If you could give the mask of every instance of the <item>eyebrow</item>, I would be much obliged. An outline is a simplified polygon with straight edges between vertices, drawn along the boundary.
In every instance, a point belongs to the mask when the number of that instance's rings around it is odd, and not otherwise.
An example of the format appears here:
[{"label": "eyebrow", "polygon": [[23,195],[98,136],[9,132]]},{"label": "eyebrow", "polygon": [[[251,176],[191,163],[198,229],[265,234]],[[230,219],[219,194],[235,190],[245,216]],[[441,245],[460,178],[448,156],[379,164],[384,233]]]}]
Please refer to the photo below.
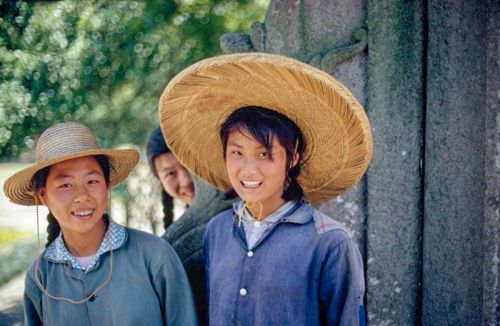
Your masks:
[{"label": "eyebrow", "polygon": [[[243,148],[244,147],[234,142],[228,142],[227,147],[232,146],[239,148]],[[263,145],[259,143],[259,146],[256,148],[261,149],[266,147],[264,146]]]},{"label": "eyebrow", "polygon": [[242,148],[242,146],[236,143],[232,142],[228,142],[227,146],[233,146],[235,147]]}]

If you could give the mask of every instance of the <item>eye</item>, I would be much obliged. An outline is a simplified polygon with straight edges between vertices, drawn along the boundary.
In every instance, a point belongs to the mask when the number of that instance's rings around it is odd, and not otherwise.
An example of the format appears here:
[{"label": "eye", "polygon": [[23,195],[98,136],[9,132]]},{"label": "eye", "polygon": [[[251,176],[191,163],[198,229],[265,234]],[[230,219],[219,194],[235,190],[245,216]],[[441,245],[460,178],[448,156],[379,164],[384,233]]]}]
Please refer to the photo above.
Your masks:
[{"label": "eye", "polygon": [[233,150],[232,152],[231,150],[231,154],[235,156],[242,156],[242,153],[241,152],[237,150]]},{"label": "eye", "polygon": [[71,186],[71,184],[67,183],[65,183],[60,185],[56,188],[66,189],[64,188],[70,188]]},{"label": "eye", "polygon": [[96,184],[100,182],[100,180],[96,179],[92,179],[87,183],[92,184]]},{"label": "eye", "polygon": [[264,158],[268,158],[266,157],[270,156],[267,151],[265,152],[263,152],[259,154],[259,157]]},{"label": "eye", "polygon": [[169,171],[165,173],[164,172],[164,177],[167,178],[171,177],[175,175],[175,172],[173,171]]}]

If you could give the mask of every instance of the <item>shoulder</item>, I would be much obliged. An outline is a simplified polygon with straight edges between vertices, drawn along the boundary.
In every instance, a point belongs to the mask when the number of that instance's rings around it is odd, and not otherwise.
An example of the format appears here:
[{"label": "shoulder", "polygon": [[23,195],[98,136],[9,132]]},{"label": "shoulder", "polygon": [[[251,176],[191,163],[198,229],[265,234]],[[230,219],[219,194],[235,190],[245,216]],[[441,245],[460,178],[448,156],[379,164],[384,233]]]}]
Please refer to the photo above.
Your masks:
[{"label": "shoulder", "polygon": [[127,237],[126,243],[128,248],[134,249],[138,249],[141,251],[153,253],[159,248],[166,248],[170,249],[171,247],[168,241],[153,234],[132,228],[126,227]]},{"label": "shoulder", "polygon": [[334,219],[328,215],[322,212],[317,209],[314,209],[312,214],[316,231],[319,235],[333,231],[339,231],[344,234],[347,235],[351,234],[350,230],[342,224]]},{"label": "shoulder", "polygon": [[226,227],[228,225],[232,225],[234,221],[233,214],[233,210],[234,209],[230,208],[223,211],[216,215],[211,219],[207,225],[207,232],[213,231],[218,229],[222,227]]},{"label": "shoulder", "polygon": [[39,256],[34,259],[28,268],[26,272],[25,280],[27,281],[30,280],[34,281],[34,277],[37,263],[38,259],[40,259],[40,265],[42,265],[43,259],[42,260],[43,251]]},{"label": "shoulder", "polygon": [[142,257],[148,264],[152,268],[160,268],[165,265],[179,265],[180,261],[178,255],[171,244],[168,241],[153,234],[127,227],[127,232],[128,236],[126,248],[128,248],[126,255],[131,255],[135,259],[138,257]]},{"label": "shoulder", "polygon": [[327,243],[331,247],[336,247],[341,244],[349,246],[353,243],[352,236],[352,232],[345,226],[328,215],[314,208],[313,215],[314,227],[317,235],[321,240],[321,242]]}]

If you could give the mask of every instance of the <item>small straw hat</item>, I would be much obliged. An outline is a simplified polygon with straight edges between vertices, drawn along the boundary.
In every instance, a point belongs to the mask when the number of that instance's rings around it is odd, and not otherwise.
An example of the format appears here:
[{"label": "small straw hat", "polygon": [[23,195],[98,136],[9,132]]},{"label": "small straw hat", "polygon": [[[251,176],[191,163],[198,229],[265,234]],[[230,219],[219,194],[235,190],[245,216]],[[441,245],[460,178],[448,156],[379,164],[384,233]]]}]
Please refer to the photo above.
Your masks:
[{"label": "small straw hat", "polygon": [[5,195],[13,202],[19,204],[28,206],[35,205],[34,190],[31,182],[32,178],[36,172],[44,168],[66,160],[92,155],[105,155],[109,160],[111,169],[110,178],[110,187],[119,183],[125,179],[137,163],[139,159],[139,153],[133,149],[100,149],[95,137],[91,131],[85,126],[79,123],[73,122],[67,122],[52,126],[44,131],[37,142],[36,151],[36,163],[31,166],[16,173],[6,180],[3,187]]},{"label": "small straw hat", "polygon": [[206,59],[187,68],[170,81],[161,97],[159,108],[161,127],[170,148],[186,167],[206,181],[224,191],[232,189],[226,170],[219,133],[220,127],[231,113],[243,106],[260,106],[280,112],[288,117],[299,126],[305,138],[306,148],[302,156],[301,173],[298,179],[306,198],[316,205],[342,193],[356,184],[364,174],[372,157],[372,138],[369,121],[362,107],[347,88],[328,74],[307,64],[284,56],[262,53],[247,53],[226,55]]}]

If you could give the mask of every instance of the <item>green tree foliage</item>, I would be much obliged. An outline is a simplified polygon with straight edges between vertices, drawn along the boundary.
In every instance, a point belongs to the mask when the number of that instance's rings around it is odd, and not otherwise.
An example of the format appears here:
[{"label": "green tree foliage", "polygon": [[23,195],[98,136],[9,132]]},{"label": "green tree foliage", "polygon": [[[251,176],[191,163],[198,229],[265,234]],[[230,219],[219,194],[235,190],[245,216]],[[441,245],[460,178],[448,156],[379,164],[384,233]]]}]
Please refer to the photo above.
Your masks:
[{"label": "green tree foliage", "polygon": [[125,143],[132,143],[142,147],[148,134],[158,122],[157,103],[161,92],[169,79],[186,66],[203,58],[219,54],[219,37],[224,33],[234,31],[247,31],[253,21],[262,20],[268,0],[211,0],[85,1],[31,2],[0,0],[0,158],[16,157],[25,147],[32,147],[41,131],[57,122],[72,120],[82,121],[92,128],[103,146],[113,146]]}]

